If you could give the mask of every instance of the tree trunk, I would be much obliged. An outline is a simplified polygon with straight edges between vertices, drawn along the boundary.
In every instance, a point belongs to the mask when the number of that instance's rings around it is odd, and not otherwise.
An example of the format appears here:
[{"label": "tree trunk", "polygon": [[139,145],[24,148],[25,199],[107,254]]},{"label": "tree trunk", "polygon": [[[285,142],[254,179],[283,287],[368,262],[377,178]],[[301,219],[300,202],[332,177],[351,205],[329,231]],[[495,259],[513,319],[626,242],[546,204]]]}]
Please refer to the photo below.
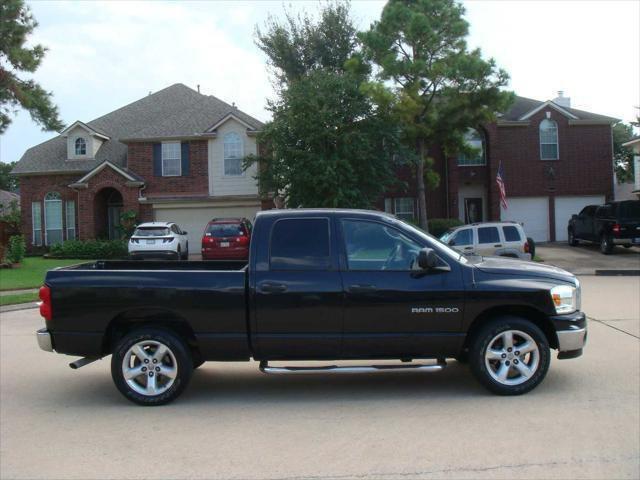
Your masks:
[{"label": "tree trunk", "polygon": [[427,154],[427,150],[424,139],[419,139],[419,155],[417,167],[417,181],[418,203],[418,217],[420,228],[421,228],[428,233],[428,222],[426,206],[426,196],[425,198],[426,191],[424,177],[425,158]]}]

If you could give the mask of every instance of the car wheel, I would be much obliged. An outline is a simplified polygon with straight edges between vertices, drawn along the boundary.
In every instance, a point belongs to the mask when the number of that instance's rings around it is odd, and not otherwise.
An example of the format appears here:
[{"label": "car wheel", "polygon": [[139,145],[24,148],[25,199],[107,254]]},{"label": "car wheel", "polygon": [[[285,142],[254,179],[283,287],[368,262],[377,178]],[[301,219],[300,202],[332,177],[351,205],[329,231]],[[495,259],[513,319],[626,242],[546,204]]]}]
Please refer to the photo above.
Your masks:
[{"label": "car wheel", "polygon": [[186,260],[188,260],[189,254],[189,246],[187,241],[186,245],[186,249],[185,250],[183,259]]},{"label": "car wheel", "polygon": [[527,241],[529,246],[529,252],[531,256],[531,260],[533,260],[535,256],[536,245],[534,240],[530,237],[527,237]]},{"label": "car wheel", "polygon": [[568,232],[568,244],[571,246],[576,246],[578,245],[578,241],[576,240],[574,235],[573,230],[569,229]]},{"label": "car wheel", "polygon": [[140,405],[151,406],[166,404],[178,397],[184,390],[189,382],[193,369],[192,358],[184,342],[176,335],[166,330],[153,328],[144,328],[132,332],[125,336],[117,345],[112,355],[111,370],[113,380],[116,386],[125,398]]},{"label": "car wheel", "polygon": [[182,260],[183,258],[181,251],[181,249],[179,245],[177,248],[176,255],[176,259],[178,260]]},{"label": "car wheel", "polygon": [[601,254],[602,253],[607,255],[612,253],[613,249],[613,243],[610,236],[605,233],[604,232],[601,236],[600,247]]},{"label": "car wheel", "polygon": [[491,392],[501,395],[518,395],[526,393],[540,384],[546,375],[550,362],[550,352],[548,342],[543,332],[533,323],[525,319],[518,317],[505,316],[496,319],[483,326],[473,339],[469,354],[470,366],[475,377]]}]

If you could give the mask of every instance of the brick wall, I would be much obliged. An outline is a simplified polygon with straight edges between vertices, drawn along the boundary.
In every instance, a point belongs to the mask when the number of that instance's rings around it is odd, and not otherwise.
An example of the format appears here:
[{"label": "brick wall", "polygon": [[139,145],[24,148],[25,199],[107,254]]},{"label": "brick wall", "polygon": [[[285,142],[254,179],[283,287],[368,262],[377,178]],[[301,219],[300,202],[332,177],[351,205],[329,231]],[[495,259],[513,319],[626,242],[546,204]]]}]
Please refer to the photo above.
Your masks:
[{"label": "brick wall", "polygon": [[129,143],[128,148],[128,168],[145,179],[146,187],[144,191],[145,196],[177,194],[208,195],[209,191],[208,180],[208,142],[203,140],[189,142],[189,152],[190,166],[188,176],[170,177],[154,176],[153,161],[153,143],[149,142],[139,143]]}]

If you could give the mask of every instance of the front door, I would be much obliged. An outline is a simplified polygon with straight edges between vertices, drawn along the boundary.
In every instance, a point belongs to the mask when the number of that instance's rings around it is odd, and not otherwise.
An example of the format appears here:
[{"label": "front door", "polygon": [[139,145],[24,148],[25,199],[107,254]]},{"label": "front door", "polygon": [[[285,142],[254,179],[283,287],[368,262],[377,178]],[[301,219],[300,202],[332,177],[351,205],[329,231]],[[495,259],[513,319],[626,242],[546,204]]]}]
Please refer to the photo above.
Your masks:
[{"label": "front door", "polygon": [[327,217],[277,219],[272,226],[269,237],[255,241],[265,240],[269,243],[266,264],[257,266],[254,272],[255,278],[255,346],[258,358],[267,360],[304,359],[339,359],[342,333],[343,296],[341,278],[334,252],[332,219]]},{"label": "front door", "polygon": [[112,240],[121,238],[122,234],[120,228],[120,219],[122,207],[117,205],[110,205],[107,207],[108,227],[108,238]]},{"label": "front door", "polygon": [[478,223],[483,221],[483,211],[482,198],[464,198],[465,218],[465,223],[469,224],[472,223]]},{"label": "front door", "polygon": [[340,222],[344,239],[344,255],[346,262],[342,272],[345,296],[343,351],[345,357],[364,358],[415,358],[445,355],[455,351],[460,339],[459,335],[464,305],[464,292],[459,264],[441,260],[441,268],[425,271],[416,266],[418,252],[423,246],[420,240],[411,238],[392,226],[374,221],[355,219],[345,219]]}]

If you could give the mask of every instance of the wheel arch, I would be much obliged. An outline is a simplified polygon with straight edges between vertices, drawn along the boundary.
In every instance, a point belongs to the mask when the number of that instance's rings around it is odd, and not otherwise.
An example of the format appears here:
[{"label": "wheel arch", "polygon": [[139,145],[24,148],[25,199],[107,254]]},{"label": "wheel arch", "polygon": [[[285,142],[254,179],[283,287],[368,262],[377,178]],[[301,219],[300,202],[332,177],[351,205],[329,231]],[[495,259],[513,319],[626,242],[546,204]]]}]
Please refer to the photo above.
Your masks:
[{"label": "wheel arch", "polygon": [[550,347],[556,349],[558,348],[558,340],[556,332],[551,320],[542,312],[530,306],[524,305],[511,305],[507,306],[497,306],[485,310],[475,317],[468,329],[463,346],[463,352],[468,349],[472,340],[477,332],[486,324],[490,321],[501,316],[516,316],[530,321],[540,328],[545,335]]}]

